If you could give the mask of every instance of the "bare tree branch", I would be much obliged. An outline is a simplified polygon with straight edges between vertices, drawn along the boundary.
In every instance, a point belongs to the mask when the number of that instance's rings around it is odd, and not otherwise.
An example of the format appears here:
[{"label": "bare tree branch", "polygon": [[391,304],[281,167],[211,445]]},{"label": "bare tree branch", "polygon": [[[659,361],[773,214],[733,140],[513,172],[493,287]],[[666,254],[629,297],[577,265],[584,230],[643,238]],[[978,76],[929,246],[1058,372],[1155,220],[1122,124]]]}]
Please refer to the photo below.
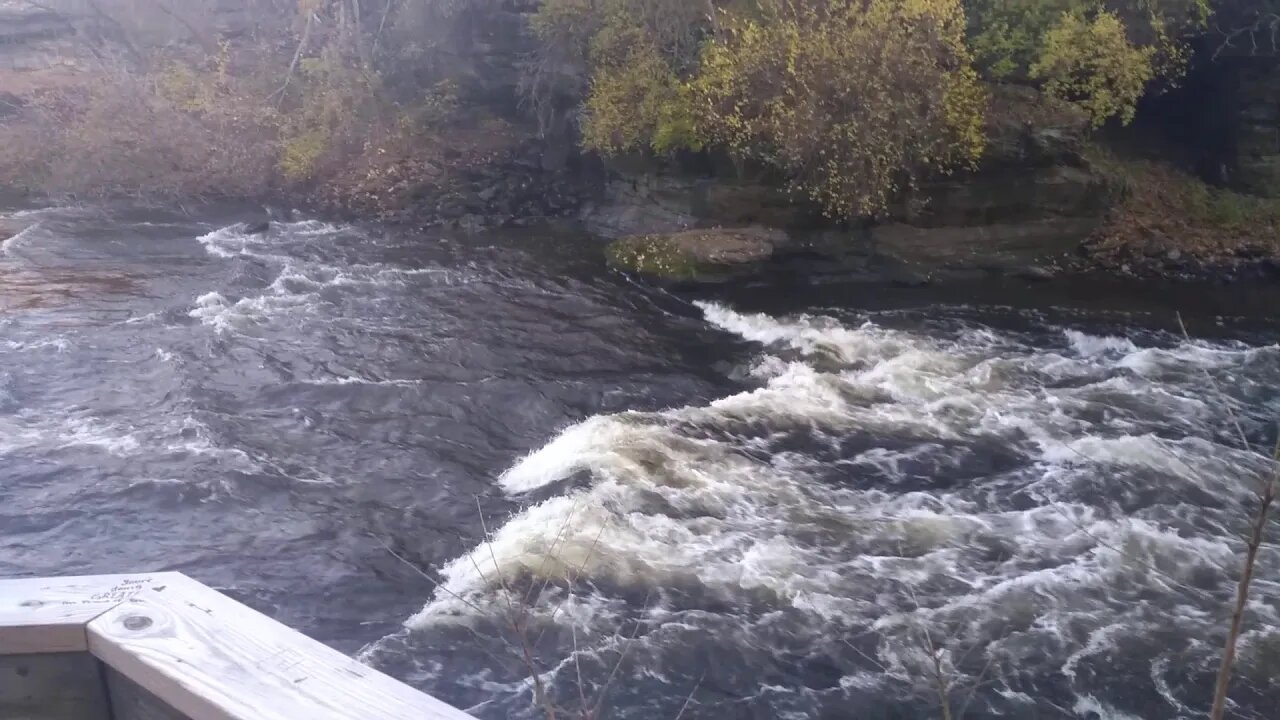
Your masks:
[{"label": "bare tree branch", "polygon": [[1222,36],[1222,40],[1211,56],[1215,60],[1227,50],[1236,48],[1236,42],[1242,38],[1247,39],[1250,44],[1249,55],[1257,55],[1259,51],[1258,36],[1264,33],[1269,41],[1268,52],[1273,53],[1280,51],[1280,14],[1269,12],[1262,12],[1257,15],[1253,22],[1230,30],[1225,30],[1215,25],[1215,30]]},{"label": "bare tree branch", "polygon": [[281,87],[267,97],[267,102],[278,96],[279,100],[278,105],[283,102],[290,83],[309,41],[311,31],[315,17],[314,13],[308,13],[306,19],[303,32],[292,59]]},{"label": "bare tree branch", "polygon": [[[1241,577],[1237,585],[1236,600],[1216,682],[1210,714],[1210,720],[1220,720],[1224,717],[1228,689],[1236,654],[1236,648],[1254,574],[1258,551],[1263,542],[1269,514],[1280,485],[1280,468],[1271,474],[1260,494],[1258,510],[1251,527]],[[1278,433],[1277,443],[1272,458],[1280,464],[1280,433]]]}]

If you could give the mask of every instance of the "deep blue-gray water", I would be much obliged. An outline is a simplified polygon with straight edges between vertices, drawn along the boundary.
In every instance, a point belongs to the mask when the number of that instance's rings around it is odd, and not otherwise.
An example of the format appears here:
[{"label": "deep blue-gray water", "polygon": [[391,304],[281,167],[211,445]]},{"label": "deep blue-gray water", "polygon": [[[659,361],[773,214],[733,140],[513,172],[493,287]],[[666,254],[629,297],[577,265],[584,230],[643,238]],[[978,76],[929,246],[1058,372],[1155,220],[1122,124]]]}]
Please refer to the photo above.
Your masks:
[{"label": "deep blue-gray water", "polygon": [[[1256,481],[1271,468],[1258,449],[1274,443],[1280,408],[1280,321],[1255,311],[1271,302],[1238,289],[1247,318],[1201,290],[981,283],[948,291],[797,283],[683,294],[643,287],[607,271],[593,242],[561,227],[474,236],[425,235],[304,220],[250,236],[238,210],[168,211],[123,207],[52,207],[0,213],[0,576],[180,570],[484,719],[540,717],[511,630],[512,612],[538,657],[542,683],[573,718],[585,700],[611,718],[940,718],[936,687],[942,674],[956,718],[1195,718],[1207,711]],[[1264,546],[1232,694],[1234,718],[1273,718],[1280,703],[1280,548]],[[1177,330],[1176,312],[1185,312],[1190,339]]]}]

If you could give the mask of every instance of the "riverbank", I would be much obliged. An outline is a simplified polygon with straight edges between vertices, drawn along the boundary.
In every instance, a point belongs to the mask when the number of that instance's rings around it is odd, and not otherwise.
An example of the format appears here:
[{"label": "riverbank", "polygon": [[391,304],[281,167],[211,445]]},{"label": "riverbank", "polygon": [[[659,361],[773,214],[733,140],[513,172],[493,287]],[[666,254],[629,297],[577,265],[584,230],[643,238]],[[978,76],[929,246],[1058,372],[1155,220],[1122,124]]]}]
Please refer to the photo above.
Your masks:
[{"label": "riverbank", "polygon": [[[907,189],[882,218],[852,222],[830,221],[812,202],[796,197],[775,174],[740,166],[715,153],[605,160],[578,147],[570,137],[542,134],[524,117],[477,106],[450,105],[425,129],[379,135],[377,142],[303,177],[289,178],[284,168],[223,158],[215,171],[201,172],[193,166],[157,173],[169,145],[126,142],[138,128],[114,129],[97,149],[68,127],[59,131],[81,145],[61,147],[51,165],[31,139],[51,132],[48,98],[96,76],[57,71],[0,72],[0,90],[17,99],[0,119],[0,133],[15,139],[0,156],[5,182],[30,197],[60,189],[90,201],[126,194],[171,203],[228,195],[348,221],[375,221],[413,230],[447,228],[465,232],[529,226],[549,220],[579,222],[595,237],[583,251],[605,257],[613,267],[663,285],[805,277],[814,282],[856,280],[911,287],[1003,276],[1034,283],[1052,278],[1104,274],[1126,279],[1270,283],[1280,279],[1280,200],[1247,195],[1203,182],[1173,162],[1175,150],[1137,153],[1132,142],[1100,139],[1079,111],[1026,88],[995,85],[985,132],[989,143],[981,165],[971,170],[929,178]],[[178,142],[181,122],[194,111],[155,97],[171,132],[158,134]],[[725,255],[725,236],[764,238]],[[123,177],[110,169],[121,162],[132,168],[126,186],[111,186]],[[0,231],[9,238],[24,228],[11,226]]]},{"label": "riverbank", "polygon": [[[734,140],[712,131],[728,116],[683,117],[677,97],[611,73],[607,57],[559,57],[555,31],[600,27],[569,22],[582,7],[523,0],[507,4],[410,2],[373,25],[327,6],[321,14],[254,13],[236,5],[155,28],[121,7],[108,28],[69,9],[12,8],[0,61],[0,182],[37,196],[65,196],[88,202],[124,197],[176,203],[231,197],[410,229],[445,228],[463,232],[528,226],[550,219],[579,222],[603,244],[624,239],[609,252],[590,239],[582,251],[661,285],[765,280],[777,276],[862,280],[909,287],[1003,276],[1031,282],[1084,274],[1210,282],[1273,281],[1280,275],[1280,204],[1257,171],[1273,156],[1255,141],[1280,121],[1254,106],[1270,95],[1272,65],[1203,58],[1189,65],[1186,89],[1147,93],[1119,118],[1095,115],[1087,104],[1063,100],[1048,83],[1015,82],[988,71],[975,86],[957,75],[934,80],[974,100],[961,125],[928,123],[930,136],[893,140],[895,160],[866,183],[848,176],[868,167],[863,148],[838,161],[793,163],[835,141],[818,137],[782,153],[790,133]],[[631,127],[591,87],[646,94],[672,126]],[[963,128],[972,144],[955,162],[927,163],[916,153]],[[732,53],[741,50],[697,13],[675,19],[699,41]],[[669,79],[714,97],[731,86],[684,69]],[[121,55],[111,63],[83,48],[88,37]],[[857,100],[834,86],[814,109]],[[814,132],[827,133],[854,110],[823,117]],[[823,57],[831,72],[848,70],[858,58]],[[871,133],[881,120],[866,112],[866,122],[845,129]],[[641,137],[663,128],[670,142],[646,143]],[[1123,138],[1113,132],[1132,120],[1136,129]],[[935,159],[964,143],[953,137]],[[845,201],[865,191],[857,209]],[[780,75],[765,85],[793,83]],[[1210,118],[1205,107],[1226,109]]]},{"label": "riverbank", "polygon": [[[486,720],[535,720],[524,669],[508,662],[507,597],[492,566],[516,588],[547,568],[542,548],[566,548],[580,583],[557,573],[536,601],[540,647],[556,697],[578,698],[577,656],[587,684],[616,675],[609,716],[626,720],[674,717],[685,707],[709,717],[771,716],[782,705],[808,716],[887,712],[906,718],[937,715],[915,667],[895,665],[909,636],[886,620],[926,617],[970,677],[990,678],[970,705],[972,720],[1057,715],[1081,702],[1137,717],[1170,716],[1169,696],[1194,709],[1206,704],[1223,609],[1231,601],[1238,522],[1247,509],[1238,485],[1261,461],[1232,447],[1238,420],[1258,447],[1270,444],[1280,385],[1280,322],[1268,308],[1247,320],[1199,286],[1067,277],[1033,285],[1004,276],[909,287],[873,283],[742,282],[668,293],[604,271],[595,240],[563,228],[421,233],[301,219],[248,235],[245,215],[192,206],[161,211],[123,207],[29,209],[16,220],[38,228],[7,248],[0,269],[54,279],[58,302],[5,314],[0,351],[0,453],[9,479],[0,512],[0,567],[7,576],[176,568],[327,644]],[[1267,660],[1277,638],[1269,616],[1251,623],[1232,699],[1252,713],[1278,703]],[[1213,398],[1206,373],[1231,394],[1230,412]],[[125,272],[129,284],[70,283]],[[1275,605],[1275,587],[1260,585],[1259,608]],[[618,663],[620,636],[637,662]],[[1175,573],[1176,588],[1143,567]],[[1191,342],[1173,325],[1184,312]]]},{"label": "riverbank", "polygon": [[[1009,222],[916,224],[895,220],[849,228],[808,228],[789,232],[763,225],[707,227],[700,229],[630,235],[614,242],[606,252],[612,266],[665,285],[686,285],[778,276],[878,280],[891,285],[914,286],[1001,277],[1036,283],[1058,278],[1107,275],[1118,279],[1220,284],[1243,282],[1270,284],[1280,280],[1280,201],[1210,186],[1165,161],[1122,156],[1096,145],[1089,145],[1087,161],[1093,184],[1107,189],[1083,211],[1068,217],[1031,203],[1007,209]],[[964,212],[963,204],[935,204],[932,209],[940,217]],[[982,194],[982,179],[966,186],[963,178],[955,184],[970,194]],[[726,245],[739,251],[724,253]]]}]

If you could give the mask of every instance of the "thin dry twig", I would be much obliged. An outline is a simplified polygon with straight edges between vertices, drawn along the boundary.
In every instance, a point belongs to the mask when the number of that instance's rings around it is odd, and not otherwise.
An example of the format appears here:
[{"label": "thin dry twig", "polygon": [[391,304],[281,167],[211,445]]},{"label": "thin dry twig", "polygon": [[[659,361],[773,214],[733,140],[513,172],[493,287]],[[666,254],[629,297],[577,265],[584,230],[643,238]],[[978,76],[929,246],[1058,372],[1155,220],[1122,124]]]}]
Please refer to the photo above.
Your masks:
[{"label": "thin dry twig", "polygon": [[[625,644],[622,651],[600,690],[599,695],[589,716],[593,720],[599,720],[603,717],[601,711],[608,692],[622,664],[631,650],[635,640],[644,624],[641,620],[637,620],[632,634]],[[642,607],[648,608],[651,591],[647,593]]]},{"label": "thin dry twig", "polygon": [[[1270,476],[1261,492],[1259,505],[1247,543],[1242,574],[1237,586],[1236,600],[1217,678],[1210,714],[1210,720],[1221,720],[1224,716],[1229,685],[1236,654],[1237,645],[1256,565],[1257,555],[1262,544],[1271,508],[1275,500],[1280,479],[1280,468]],[[1277,443],[1272,458],[1280,463],[1280,433],[1278,433]]]},{"label": "thin dry twig", "polygon": [[953,720],[950,703],[951,688],[948,675],[943,663],[943,650],[935,646],[927,626],[921,626],[926,649],[931,659],[934,676],[935,689],[942,714],[943,720]]},{"label": "thin dry twig", "polygon": [[[591,558],[594,554],[595,550],[604,531],[608,524],[607,518],[598,532],[596,537],[576,572],[566,577],[566,584],[568,587],[569,596],[565,600],[572,596],[572,587],[584,571]],[[554,622],[565,603],[564,600],[553,609],[548,621],[548,627]],[[535,645],[540,644],[542,638],[546,631],[545,627],[535,641]]]},{"label": "thin dry twig", "polygon": [[1273,13],[1259,13],[1254,22],[1227,32],[1215,24],[1215,30],[1224,37],[1212,55],[1212,59],[1216,61],[1223,52],[1230,48],[1235,48],[1235,41],[1242,37],[1247,38],[1250,44],[1249,55],[1257,55],[1261,49],[1258,43],[1258,34],[1265,32],[1270,42],[1269,51],[1274,52],[1280,48],[1280,15]]},{"label": "thin dry twig", "polygon": [[[417,574],[432,584],[437,590],[441,590],[479,614],[484,613],[477,605],[456,593],[433,578],[415,564],[402,556],[381,539],[372,533],[368,533],[369,537],[383,547],[391,556],[411,569]],[[519,657],[511,658],[503,658],[488,650],[483,639],[474,629],[468,626],[463,626],[466,630],[475,640],[474,647],[478,648],[496,664],[512,670],[508,663],[515,662],[523,663]]]},{"label": "thin dry twig", "polygon": [[565,531],[579,508],[579,504],[575,503],[566,514],[551,544],[543,555],[542,561],[536,575],[543,578],[543,582],[536,595],[532,594],[534,586],[532,583],[523,601],[526,605],[545,591],[550,582],[550,578],[546,571],[547,564],[563,538]]},{"label": "thin dry twig", "polygon": [[995,662],[995,654],[987,651],[987,660],[979,674],[974,679],[973,684],[955,716],[961,720],[966,716],[968,708],[976,695],[977,690],[987,684],[987,679],[988,674],[994,666]]},{"label": "thin dry twig", "polygon": [[1190,594],[1206,598],[1207,592],[1181,582],[1153,564],[1118,546],[1100,537],[1069,514],[1055,501],[1043,494],[1027,491],[1032,495],[1040,498],[1043,502],[1069,522],[1080,532],[1091,539],[1099,546],[1116,553],[1121,557],[1140,566],[1144,569],[1161,577],[1170,584],[1179,588]]},{"label": "thin dry twig", "polygon": [[305,23],[303,32],[281,86],[265,99],[269,101],[273,98],[279,97],[278,105],[284,102],[285,94],[288,89],[305,50],[309,42],[312,26],[315,19],[315,13],[308,13]]},{"label": "thin dry twig", "polygon": [[[1202,372],[1216,394],[1224,400],[1223,406],[1232,422],[1244,449],[1249,451],[1253,449],[1244,431],[1241,423],[1226,395],[1222,390],[1210,372],[1205,368],[1201,367]],[[1180,312],[1175,315],[1183,336],[1188,342],[1192,341]]]},{"label": "thin dry twig", "polygon": [[[522,605],[518,612],[512,601],[512,594],[496,557],[479,497],[475,498],[479,517],[485,538],[485,544],[499,579],[508,608],[508,619],[514,639],[517,643],[534,688],[535,701],[547,715],[547,720],[556,720],[558,715],[555,705],[551,700],[543,683],[536,657],[536,648],[529,643],[527,622],[528,616],[527,607]],[[469,556],[479,573],[479,567],[472,552]]]},{"label": "thin dry twig", "polygon": [[416,565],[398,553],[380,538],[369,532],[368,536],[380,545],[393,557],[401,562],[432,584],[435,589],[442,591],[478,613],[484,612],[475,603],[463,597],[428,574]]},{"label": "thin dry twig", "polygon": [[582,675],[582,671],[580,659],[580,652],[577,637],[576,626],[571,625],[571,631],[573,643],[573,655],[578,688],[580,707],[584,708],[588,707],[588,703],[585,691],[585,686]]},{"label": "thin dry twig", "polygon": [[[1280,480],[1280,425],[1278,425],[1276,444],[1272,453],[1272,473],[1259,477],[1258,508],[1250,526],[1250,533],[1246,541],[1246,548],[1241,575],[1236,588],[1236,597],[1219,669],[1215,682],[1213,698],[1209,716],[1211,720],[1222,720],[1225,713],[1228,691],[1236,655],[1237,645],[1255,571],[1258,553],[1264,542],[1271,508],[1275,501]],[[1239,419],[1232,409],[1229,401],[1208,370],[1202,368],[1215,393],[1224,398],[1224,403],[1245,450],[1253,451]],[[1179,312],[1177,319],[1184,337],[1190,342],[1190,336]],[[1273,42],[1276,27],[1280,25],[1280,16],[1272,22]]]},{"label": "thin dry twig", "polygon": [[688,708],[694,696],[705,678],[706,673],[704,672],[685,699],[680,710],[675,717],[674,720],[681,720],[685,712]]}]

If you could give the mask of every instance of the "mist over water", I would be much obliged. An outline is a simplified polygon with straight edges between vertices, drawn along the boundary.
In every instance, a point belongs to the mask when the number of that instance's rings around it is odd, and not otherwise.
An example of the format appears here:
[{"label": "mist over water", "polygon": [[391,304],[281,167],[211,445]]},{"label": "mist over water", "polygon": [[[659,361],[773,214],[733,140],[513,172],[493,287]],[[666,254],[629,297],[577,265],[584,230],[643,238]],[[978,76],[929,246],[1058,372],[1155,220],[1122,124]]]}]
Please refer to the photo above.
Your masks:
[{"label": "mist over water", "polygon": [[[1225,626],[1251,485],[1268,463],[1240,446],[1236,420],[1252,445],[1271,443],[1280,407],[1280,328],[1263,322],[1193,319],[1190,341],[1150,315],[957,303],[919,291],[902,302],[733,296],[691,301],[614,278],[558,229],[466,238],[401,236],[381,230],[302,220],[250,236],[235,208],[198,215],[126,208],[59,208],[6,214],[0,281],[0,573],[17,575],[180,569],[483,718],[538,717],[504,626],[508,585],[529,596],[548,688],[573,707],[579,674],[616,718],[733,718],[937,718],[931,643],[968,718],[1191,718],[1204,714]],[[1234,695],[1238,717],[1269,718],[1275,708],[1280,637],[1280,550],[1263,548]]]}]

